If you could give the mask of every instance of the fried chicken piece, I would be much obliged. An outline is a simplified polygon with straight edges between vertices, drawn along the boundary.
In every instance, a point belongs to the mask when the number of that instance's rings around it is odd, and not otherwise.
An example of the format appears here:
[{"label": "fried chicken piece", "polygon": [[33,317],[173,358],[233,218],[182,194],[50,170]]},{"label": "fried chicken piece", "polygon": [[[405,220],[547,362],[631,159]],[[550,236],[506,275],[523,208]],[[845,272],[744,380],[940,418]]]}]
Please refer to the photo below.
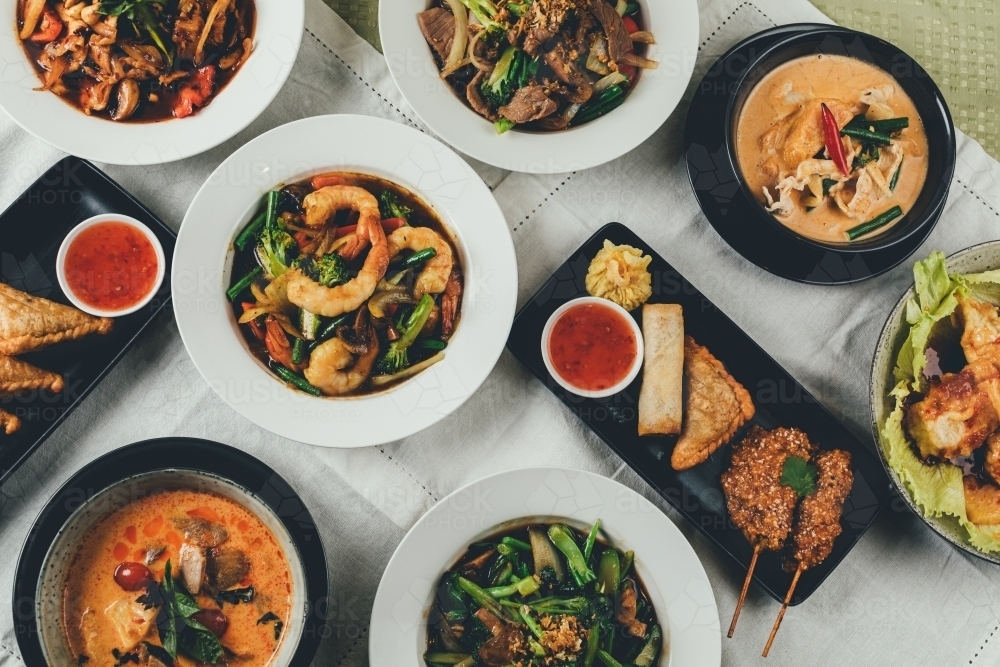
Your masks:
[{"label": "fried chicken piece", "polygon": [[0,355],[0,395],[42,389],[57,393],[61,392],[64,387],[63,378],[58,374],[40,369],[28,363],[15,358]]},{"label": "fried chicken piece", "polygon": [[792,556],[802,571],[807,570],[821,563],[831,553],[835,539],[843,532],[840,522],[844,503],[850,493],[853,483],[850,453],[842,450],[829,450],[818,453],[813,460],[817,473],[816,489],[813,494],[805,497],[800,504],[793,534],[794,547]]},{"label": "fried chicken piece", "polygon": [[695,342],[690,336],[686,336],[684,346],[684,376],[686,391],[683,427],[671,457],[671,465],[676,470],[686,470],[706,460],[711,454],[728,441],[743,424],[754,416],[755,410],[751,397],[744,387],[729,374],[721,362],[714,357],[708,350]]},{"label": "fried chicken piece", "polygon": [[978,387],[974,368],[968,367],[959,373],[948,373],[930,380],[928,392],[923,399],[909,407],[905,414],[904,424],[908,433],[914,439],[923,458],[935,457],[943,460],[969,455],[983,443],[987,437],[1000,426],[1000,419],[988,394]]},{"label": "fried chicken piece", "polygon": [[[989,482],[980,482],[975,476],[967,475],[963,479],[964,496],[967,516],[972,523],[979,525],[1000,525],[1000,486]],[[991,440],[997,437],[992,435]]]},{"label": "fried chicken piece", "polygon": [[15,355],[41,348],[63,341],[76,339],[93,333],[106,334],[113,329],[113,319],[91,316],[75,308],[27,294],[0,282],[0,355]]},{"label": "fried chicken piece", "polygon": [[997,482],[1000,483],[1000,433],[995,433],[987,438],[986,445],[986,451],[984,463],[984,471]]},{"label": "fried chicken piece", "polygon": [[815,449],[805,433],[797,429],[779,428],[769,432],[755,425],[733,449],[731,467],[721,475],[721,481],[731,519],[753,546],[774,552],[782,547],[792,528],[794,509],[798,500],[795,490],[780,483],[786,458],[796,456],[809,461]]},{"label": "fried chicken piece", "polygon": [[823,131],[821,105],[825,102],[837,120],[839,126],[844,127],[858,111],[858,106],[851,106],[837,100],[816,98],[804,103],[800,108],[774,124],[761,136],[760,145],[765,154],[777,154],[781,156],[786,166],[792,171],[802,162],[812,157],[825,147],[825,136]]},{"label": "fried chicken piece", "polygon": [[995,306],[972,297],[959,297],[959,306],[957,310],[957,316],[963,332],[960,342],[967,361],[973,363],[982,358],[1000,367],[1000,314]]},{"label": "fried chicken piece", "polygon": [[11,435],[20,429],[22,422],[17,416],[2,409],[0,409],[0,430],[3,430],[6,435]]}]

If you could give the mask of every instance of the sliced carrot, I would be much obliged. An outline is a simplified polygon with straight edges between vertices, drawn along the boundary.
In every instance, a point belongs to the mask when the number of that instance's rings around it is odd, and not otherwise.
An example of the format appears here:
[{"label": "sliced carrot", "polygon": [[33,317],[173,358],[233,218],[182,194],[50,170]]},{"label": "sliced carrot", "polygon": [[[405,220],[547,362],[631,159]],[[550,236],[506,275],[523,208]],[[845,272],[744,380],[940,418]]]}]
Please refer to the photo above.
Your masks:
[{"label": "sliced carrot", "polygon": [[122,561],[129,557],[129,548],[125,543],[119,542],[113,547],[113,554],[115,559]]},{"label": "sliced carrot", "polygon": [[215,510],[207,506],[202,506],[185,512],[189,517],[202,519],[214,523],[222,523],[222,520]]},{"label": "sliced carrot", "polygon": [[143,534],[147,537],[154,537],[159,533],[164,523],[164,519],[162,515],[158,515],[143,526]]},{"label": "sliced carrot", "polygon": [[340,175],[318,175],[312,179],[311,184],[314,190],[329,186],[338,185],[350,185],[350,180]]},{"label": "sliced carrot", "polygon": [[168,531],[165,537],[166,542],[170,545],[179,550],[182,544],[182,540],[178,533],[174,531]]}]

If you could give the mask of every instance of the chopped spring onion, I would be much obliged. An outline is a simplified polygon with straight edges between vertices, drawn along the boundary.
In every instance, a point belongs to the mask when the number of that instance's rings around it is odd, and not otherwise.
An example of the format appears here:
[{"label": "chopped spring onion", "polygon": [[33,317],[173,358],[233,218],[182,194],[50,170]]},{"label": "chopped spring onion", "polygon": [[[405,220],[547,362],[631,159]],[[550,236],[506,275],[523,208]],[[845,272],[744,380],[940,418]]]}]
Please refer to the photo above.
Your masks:
[{"label": "chopped spring onion", "polygon": [[603,91],[609,87],[627,81],[628,77],[620,72],[613,72],[598,80],[597,82],[593,84],[593,92],[598,93]]}]

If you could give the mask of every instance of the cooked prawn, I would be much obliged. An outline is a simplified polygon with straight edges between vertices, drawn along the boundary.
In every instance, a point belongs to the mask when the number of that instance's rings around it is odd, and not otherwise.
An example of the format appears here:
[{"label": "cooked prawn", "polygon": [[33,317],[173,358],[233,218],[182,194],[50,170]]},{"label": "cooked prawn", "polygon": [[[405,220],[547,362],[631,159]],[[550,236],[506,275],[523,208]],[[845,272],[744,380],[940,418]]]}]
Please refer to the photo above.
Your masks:
[{"label": "cooked prawn", "polygon": [[378,337],[370,323],[361,310],[356,321],[355,332],[352,341],[345,334],[346,326],[337,332],[337,336],[317,346],[310,355],[309,364],[304,371],[305,378],[325,394],[330,396],[341,395],[358,389],[369,377],[379,353]]},{"label": "cooked prawn", "polygon": [[[359,214],[358,229],[361,230],[363,226],[376,225],[381,221],[378,201],[371,193],[361,187],[348,185],[329,185],[316,190],[305,197],[303,201],[306,225],[310,227],[322,227],[340,210],[353,210]],[[365,247],[365,239],[359,239],[360,232],[341,254],[345,259],[354,260]]]},{"label": "cooked prawn", "polygon": [[453,257],[451,247],[437,232],[427,227],[419,227],[403,226],[388,235],[388,251],[390,259],[394,257],[405,248],[416,252],[430,248],[435,250],[435,256],[426,261],[414,284],[414,297],[419,300],[425,293],[438,294],[444,291],[453,267]]},{"label": "cooked prawn", "polygon": [[[287,297],[291,303],[312,313],[326,317],[333,317],[356,310],[372,295],[387,269],[390,260],[386,237],[381,226],[376,204],[375,216],[361,214],[354,240],[359,241],[361,249],[370,244],[371,248],[358,275],[343,285],[326,287],[311,279],[296,268],[288,272]],[[341,256],[350,259],[345,245],[340,251]],[[350,186],[331,186],[323,190],[344,187],[361,190]]]}]

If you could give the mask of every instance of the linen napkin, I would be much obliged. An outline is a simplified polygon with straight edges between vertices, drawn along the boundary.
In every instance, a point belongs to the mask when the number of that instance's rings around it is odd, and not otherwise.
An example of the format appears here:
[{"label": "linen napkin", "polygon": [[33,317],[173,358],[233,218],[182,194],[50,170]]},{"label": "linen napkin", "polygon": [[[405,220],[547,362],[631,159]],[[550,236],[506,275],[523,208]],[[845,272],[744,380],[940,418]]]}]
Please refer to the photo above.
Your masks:
[{"label": "linen napkin", "polygon": [[[242,448],[270,465],[298,491],[319,526],[327,552],[331,591],[323,610],[327,628],[315,665],[366,665],[369,611],[382,570],[402,535],[428,507],[459,486],[499,470],[550,464],[582,468],[614,477],[652,499],[680,526],[705,564],[725,626],[744,574],[656,495],[505,351],[484,386],[462,407],[433,428],[391,445],[352,451],[323,449],[287,442],[252,425],[227,408],[200,377],[184,351],[172,319],[166,315],[41,449],[0,490],[0,540],[9,556],[0,562],[0,590],[11,590],[17,550],[44,502],[64,480],[97,455],[137,440],[168,435],[202,436]],[[607,165],[583,172],[545,176],[511,174],[473,162],[503,207],[518,253],[520,303],[524,302],[573,249],[604,223],[616,219],[631,227],[756,340],[867,443],[867,371],[882,321],[912,279],[906,266],[857,286],[811,287],[786,282],[752,266],[724,244],[701,215],[688,183],[681,149],[686,99],[659,131],[635,151]],[[1000,569],[956,551],[898,503],[885,513],[812,598],[789,612],[767,664],[983,664],[1000,609]],[[264,130],[301,117],[326,113],[367,113],[425,129],[395,89],[381,57],[318,0],[307,0],[306,31],[299,57],[281,94],[253,125],[219,148],[182,162],[152,167],[106,167],[108,172],[175,229],[199,185],[227,154]],[[919,256],[934,248],[950,252],[999,236],[1000,168],[975,142],[959,137],[959,162],[945,214]],[[692,89],[713,61],[738,40],[779,23],[826,20],[803,0],[702,0],[698,59]],[[9,202],[60,156],[0,116],[0,141],[10,156],[0,171],[0,204]],[[765,664],[759,653],[779,605],[753,587],[734,640],[722,639],[725,665]],[[19,664],[10,615],[0,613],[0,667]]]}]

